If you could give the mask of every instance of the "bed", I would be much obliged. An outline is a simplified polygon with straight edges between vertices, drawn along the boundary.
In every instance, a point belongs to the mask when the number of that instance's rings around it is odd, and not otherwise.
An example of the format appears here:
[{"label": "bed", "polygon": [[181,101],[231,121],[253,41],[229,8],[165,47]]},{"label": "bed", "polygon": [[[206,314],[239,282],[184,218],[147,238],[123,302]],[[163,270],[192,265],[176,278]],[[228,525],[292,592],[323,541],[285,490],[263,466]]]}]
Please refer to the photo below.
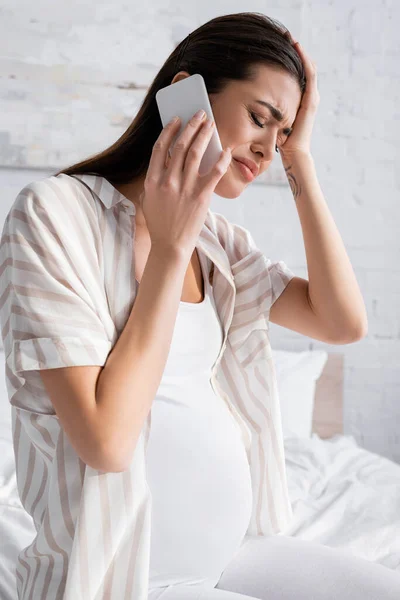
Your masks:
[{"label": "bed", "polygon": [[[295,435],[285,437],[285,456],[290,497],[294,515],[293,521],[284,534],[307,540],[313,540],[329,546],[338,548],[400,572],[400,465],[389,459],[360,447],[353,436],[343,434],[343,400],[344,354],[339,352],[328,353],[317,350],[317,354],[326,355],[326,361],[319,377],[316,381],[312,415],[311,436]],[[291,394],[290,402],[301,402],[302,398]],[[296,389],[301,389],[295,380]],[[314,353],[304,352],[306,356]]]},{"label": "bed", "polygon": [[[328,353],[323,351],[293,352],[275,350],[273,354],[276,366],[278,386],[283,411],[285,455],[289,490],[294,516],[289,528],[283,533],[303,539],[318,541],[323,544],[341,549],[400,572],[400,465],[386,458],[359,447],[353,437],[343,434],[343,389],[344,355],[338,352]],[[0,377],[0,600],[16,600],[14,567],[19,551],[31,542],[35,534],[33,522],[22,507],[17,493],[11,432],[11,415],[4,378]],[[0,350],[0,357],[4,374],[4,353]]]}]

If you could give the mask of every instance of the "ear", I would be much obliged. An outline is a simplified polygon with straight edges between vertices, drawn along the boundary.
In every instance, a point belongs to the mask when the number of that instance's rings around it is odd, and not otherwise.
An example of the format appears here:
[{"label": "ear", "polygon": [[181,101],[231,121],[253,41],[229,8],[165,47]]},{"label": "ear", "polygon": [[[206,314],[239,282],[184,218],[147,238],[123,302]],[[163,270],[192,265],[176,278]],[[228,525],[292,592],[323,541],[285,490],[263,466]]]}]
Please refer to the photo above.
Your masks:
[{"label": "ear", "polygon": [[185,71],[179,71],[174,77],[171,83],[172,84],[174,83],[190,76],[190,74]]}]

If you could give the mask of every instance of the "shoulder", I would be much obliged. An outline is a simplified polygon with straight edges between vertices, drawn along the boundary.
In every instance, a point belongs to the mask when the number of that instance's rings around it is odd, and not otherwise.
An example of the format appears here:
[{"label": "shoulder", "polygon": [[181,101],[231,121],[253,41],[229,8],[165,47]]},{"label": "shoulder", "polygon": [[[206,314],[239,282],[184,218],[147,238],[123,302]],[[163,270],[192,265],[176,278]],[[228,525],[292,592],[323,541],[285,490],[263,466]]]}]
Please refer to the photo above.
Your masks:
[{"label": "shoulder", "polygon": [[19,191],[6,217],[4,227],[10,229],[22,226],[26,229],[45,230],[59,233],[64,231],[71,235],[72,231],[76,232],[84,230],[86,234],[89,227],[94,233],[97,229],[95,199],[79,181],[67,175],[62,174],[57,176],[52,176],[29,183]]},{"label": "shoulder", "polygon": [[26,185],[18,194],[14,202],[13,207],[20,208],[24,207],[28,208],[34,205],[51,208],[55,211],[60,209],[67,204],[76,206],[81,205],[82,209],[89,210],[94,207],[95,202],[92,194],[89,194],[87,188],[77,179],[68,175],[61,174],[56,176],[50,176],[41,180],[34,181]]}]

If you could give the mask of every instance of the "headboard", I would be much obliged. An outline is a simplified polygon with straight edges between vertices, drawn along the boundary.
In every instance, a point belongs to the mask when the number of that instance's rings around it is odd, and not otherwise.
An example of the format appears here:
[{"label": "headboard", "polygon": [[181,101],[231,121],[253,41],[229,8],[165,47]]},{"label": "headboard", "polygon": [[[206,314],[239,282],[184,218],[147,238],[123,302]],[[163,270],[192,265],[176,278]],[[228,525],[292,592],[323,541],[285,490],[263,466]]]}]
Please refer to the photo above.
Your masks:
[{"label": "headboard", "polygon": [[316,433],[320,438],[325,439],[329,438],[337,434],[343,434],[343,392],[344,370],[344,353],[328,353],[328,359],[323,370],[321,375],[316,384],[315,399],[312,431]]}]

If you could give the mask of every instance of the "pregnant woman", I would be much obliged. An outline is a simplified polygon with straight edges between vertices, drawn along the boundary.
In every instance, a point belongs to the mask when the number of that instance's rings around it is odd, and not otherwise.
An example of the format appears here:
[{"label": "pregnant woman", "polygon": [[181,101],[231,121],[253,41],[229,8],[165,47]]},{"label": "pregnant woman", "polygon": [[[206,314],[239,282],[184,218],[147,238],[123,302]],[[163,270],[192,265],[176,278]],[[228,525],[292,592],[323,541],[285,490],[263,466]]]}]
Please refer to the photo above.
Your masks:
[{"label": "pregnant woman", "polygon": [[[255,12],[220,16],[199,27],[171,54],[155,78],[134,121],[118,141],[102,153],[21,190],[6,218],[1,241],[1,327],[7,361],[6,378],[12,414],[18,488],[23,506],[33,518],[38,535],[19,555],[15,570],[18,600],[338,600],[394,600],[400,598],[400,576],[387,568],[326,546],[283,535],[292,515],[286,479],[278,394],[268,335],[268,320],[326,343],[350,343],[365,336],[367,322],[363,300],[342,243],[317,184],[309,147],[312,124],[318,102],[315,67],[283,26]],[[249,182],[269,168],[275,150],[279,150],[301,220],[311,281],[296,277],[283,261],[273,263],[257,249],[250,232],[209,209],[211,197],[238,198]],[[196,72],[204,76],[216,124],[194,117],[180,133],[170,157],[167,151],[180,128],[179,120],[161,129],[155,98],[156,91]],[[216,125],[225,151],[210,172],[200,177],[197,169]],[[336,288],[345,279],[347,304]],[[275,224],[265,222],[266,238]]]}]

